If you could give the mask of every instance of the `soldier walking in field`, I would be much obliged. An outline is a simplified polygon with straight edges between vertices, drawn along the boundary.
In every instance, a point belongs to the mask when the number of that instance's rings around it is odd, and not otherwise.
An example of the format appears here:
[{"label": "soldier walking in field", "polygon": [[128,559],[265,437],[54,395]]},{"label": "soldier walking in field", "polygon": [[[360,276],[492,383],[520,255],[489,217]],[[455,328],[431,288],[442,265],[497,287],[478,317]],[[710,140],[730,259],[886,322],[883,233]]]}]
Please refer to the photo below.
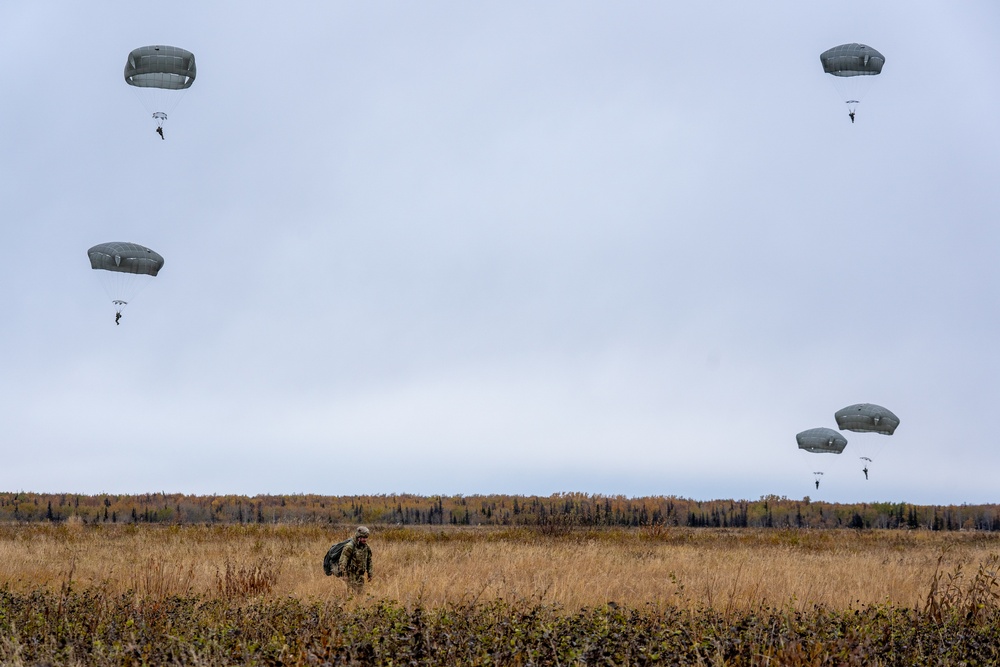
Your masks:
[{"label": "soldier walking in field", "polygon": [[372,555],[367,543],[370,532],[366,526],[359,526],[353,537],[344,547],[339,560],[340,572],[352,594],[360,594],[363,590],[366,575],[371,582],[372,572]]}]

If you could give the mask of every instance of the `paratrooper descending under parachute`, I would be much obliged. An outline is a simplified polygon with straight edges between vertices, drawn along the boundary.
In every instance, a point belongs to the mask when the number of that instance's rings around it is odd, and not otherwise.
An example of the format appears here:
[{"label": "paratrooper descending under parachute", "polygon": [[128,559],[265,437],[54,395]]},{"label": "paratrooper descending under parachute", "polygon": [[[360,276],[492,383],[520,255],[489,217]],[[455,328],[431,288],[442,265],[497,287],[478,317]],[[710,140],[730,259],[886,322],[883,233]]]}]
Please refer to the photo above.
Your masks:
[{"label": "paratrooper descending under parachute", "polygon": [[196,67],[194,54],[182,48],[162,45],[153,45],[137,48],[129,53],[124,71],[125,82],[133,87],[139,99],[157,122],[157,132],[163,140],[163,123],[179,101],[181,96],[193,83],[196,77]]},{"label": "paratrooper descending under parachute", "polygon": [[119,324],[123,307],[148,283],[151,278],[157,276],[164,263],[163,257],[154,251],[144,246],[129,242],[109,242],[96,245],[87,250],[92,269],[98,271],[105,289],[116,308],[115,324]]},{"label": "paratrooper descending under parachute", "polygon": [[867,92],[875,76],[880,74],[886,59],[881,53],[869,46],[857,43],[849,43],[833,47],[823,52],[820,57],[824,72],[833,76],[832,82],[849,108],[849,117],[854,124],[857,106]]},{"label": "paratrooper descending under parachute", "polygon": [[[891,411],[880,405],[868,403],[859,403],[842,408],[835,413],[835,419],[839,429],[861,433],[873,433],[890,436],[894,433],[900,422],[899,418]],[[865,461],[863,471],[868,480],[868,463],[872,462],[880,452],[884,441],[877,439],[873,441],[862,437],[858,442],[861,453],[860,459]]]},{"label": "paratrooper descending under parachute", "polygon": [[[796,436],[798,448],[811,453],[822,454],[841,454],[848,443],[847,439],[840,433],[830,428],[820,427],[800,432]],[[820,478],[824,472],[814,471],[814,482],[817,489],[819,488]]]}]

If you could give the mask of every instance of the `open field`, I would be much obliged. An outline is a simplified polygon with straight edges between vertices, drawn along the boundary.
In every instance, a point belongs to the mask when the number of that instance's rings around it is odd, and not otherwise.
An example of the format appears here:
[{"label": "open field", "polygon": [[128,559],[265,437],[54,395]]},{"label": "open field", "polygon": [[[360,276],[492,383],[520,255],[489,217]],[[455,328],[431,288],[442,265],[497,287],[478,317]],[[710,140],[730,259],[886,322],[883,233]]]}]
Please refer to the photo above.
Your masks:
[{"label": "open field", "polygon": [[[752,609],[762,604],[807,609],[817,604],[838,608],[885,603],[912,608],[923,604],[936,570],[973,569],[1000,550],[1000,535],[986,533],[899,531],[727,529],[623,529],[579,530],[550,533],[529,529],[471,528],[375,528],[372,537],[375,577],[367,593],[406,604],[436,605],[500,598],[534,600],[576,610],[612,602],[630,607],[671,605],[686,608],[709,607],[724,612]],[[236,578],[254,582],[253,591],[275,596],[327,600],[344,597],[344,585],[323,575],[320,563],[329,544],[351,533],[350,527],[335,531],[312,526],[89,526],[65,524],[0,525],[0,587],[22,592],[41,587],[56,590],[71,580],[75,587],[95,587],[115,595],[131,590],[142,596],[161,598],[177,595],[215,595]]]},{"label": "open field", "polygon": [[969,532],[674,528],[545,530],[524,528],[372,527],[375,577],[363,596],[348,599],[343,582],[323,574],[320,561],[328,545],[352,531],[288,525],[208,526],[89,525],[63,524],[0,524],[0,664],[130,665],[139,664],[550,665],[572,664],[839,665],[991,664],[1000,658],[1000,589],[996,570],[1000,536]]}]

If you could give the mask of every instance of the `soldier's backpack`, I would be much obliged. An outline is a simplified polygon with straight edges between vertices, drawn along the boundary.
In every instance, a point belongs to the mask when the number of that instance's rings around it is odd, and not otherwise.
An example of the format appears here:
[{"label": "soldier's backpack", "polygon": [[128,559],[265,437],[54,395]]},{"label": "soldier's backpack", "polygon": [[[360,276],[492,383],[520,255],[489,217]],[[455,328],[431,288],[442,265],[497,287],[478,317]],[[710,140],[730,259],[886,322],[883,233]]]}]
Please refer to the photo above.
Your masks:
[{"label": "soldier's backpack", "polygon": [[323,561],[323,567],[324,573],[328,576],[335,574],[338,576],[343,576],[338,565],[343,548],[352,540],[348,539],[331,546],[325,555]]}]

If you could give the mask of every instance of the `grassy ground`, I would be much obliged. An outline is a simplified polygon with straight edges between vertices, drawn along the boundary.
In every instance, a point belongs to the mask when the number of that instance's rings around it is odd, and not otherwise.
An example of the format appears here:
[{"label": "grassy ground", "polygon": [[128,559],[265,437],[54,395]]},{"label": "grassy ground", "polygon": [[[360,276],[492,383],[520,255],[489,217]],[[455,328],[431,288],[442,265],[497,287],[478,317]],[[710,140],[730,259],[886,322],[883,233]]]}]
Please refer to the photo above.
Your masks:
[{"label": "grassy ground", "polygon": [[[374,528],[370,544],[373,549],[375,576],[366,593],[412,606],[506,599],[534,600],[574,610],[611,603],[632,607],[712,608],[726,614],[767,605],[807,609],[817,604],[838,609],[884,603],[913,608],[925,602],[936,570],[974,569],[1000,548],[1000,537],[995,534],[917,531],[662,529],[569,531],[550,533],[530,529]],[[0,526],[0,588],[23,593],[40,588],[58,590],[69,582],[78,588],[96,588],[116,596],[130,590],[149,599],[186,595],[264,595],[335,601],[347,596],[342,582],[322,573],[321,562],[327,546],[350,533],[350,527],[336,532],[312,526],[103,526],[26,524]]]},{"label": "grassy ground", "polygon": [[1000,663],[1000,584],[998,580],[998,538],[992,534],[916,531],[663,529],[551,531],[522,529],[372,528],[375,578],[362,595],[349,598],[341,580],[323,575],[321,564],[326,547],[352,530],[329,531],[313,526],[91,526],[70,523],[0,525],[0,665],[316,665],[786,665],[983,665]]}]

